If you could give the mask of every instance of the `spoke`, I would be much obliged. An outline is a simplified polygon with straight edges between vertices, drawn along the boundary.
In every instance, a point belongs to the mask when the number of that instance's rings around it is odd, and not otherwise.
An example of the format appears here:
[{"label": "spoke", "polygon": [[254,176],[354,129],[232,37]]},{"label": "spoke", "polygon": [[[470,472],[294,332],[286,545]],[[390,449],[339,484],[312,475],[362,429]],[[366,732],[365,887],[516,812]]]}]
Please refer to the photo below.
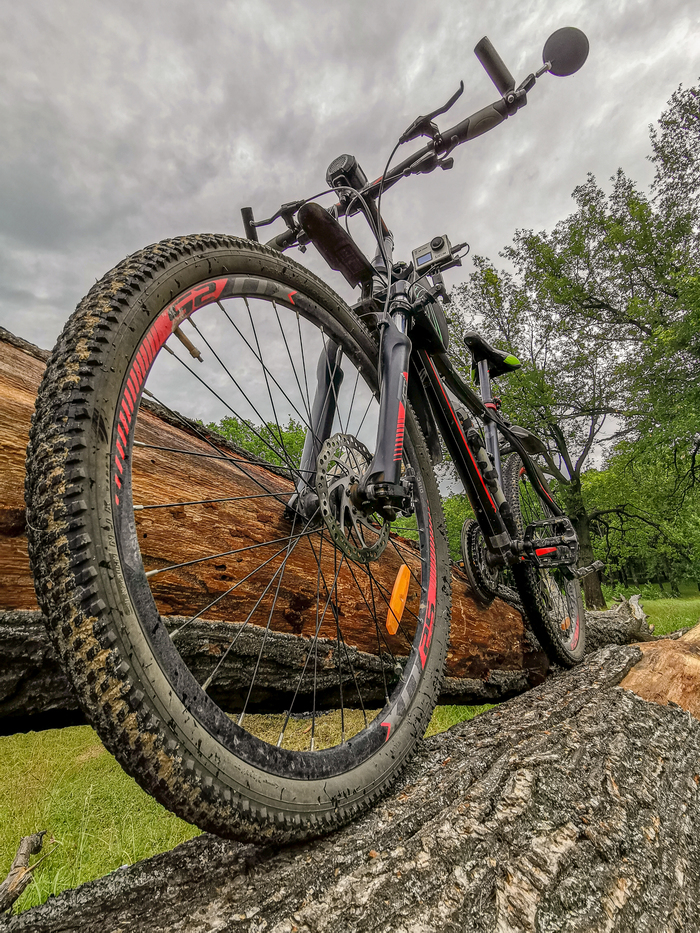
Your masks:
[{"label": "spoke", "polygon": [[[287,562],[294,549],[290,542],[286,555],[278,571],[279,576],[268,619],[255,666],[251,680],[248,692],[243,708],[238,720],[238,725],[242,726],[257,674],[271,624]],[[295,513],[294,524],[297,518]]]},{"label": "spoke", "polygon": [[[179,448],[174,448],[165,446],[149,444],[144,442],[134,441],[134,446],[146,449],[151,449],[191,456],[217,460],[225,460],[232,463],[241,463],[256,464],[255,455],[251,454],[249,458],[235,458],[224,455],[216,455]],[[276,469],[284,470],[291,473],[296,472],[291,468],[276,464],[270,464]],[[259,466],[266,466],[266,461],[261,460]]]},{"label": "spoke", "polygon": [[[209,342],[206,337],[197,326],[194,320],[190,317],[190,322],[231,380],[236,387],[253,409],[264,424],[264,419],[253,405],[241,388],[239,384]],[[285,456],[289,463],[290,459],[284,444],[278,419],[273,404],[271,394],[270,399],[273,407],[273,411],[278,430],[280,434],[278,441],[282,447]],[[310,425],[305,421],[304,417],[298,410],[292,401],[273,376],[271,376],[294,409],[300,417],[305,426],[310,430]],[[260,356],[259,360],[264,370],[267,370]],[[243,298],[245,303],[250,315],[247,299]],[[230,322],[231,319],[226,315]],[[256,344],[257,342],[257,334],[256,336]],[[221,307],[220,301],[219,306]]]},{"label": "spoke", "polygon": [[[313,650],[317,656],[318,634],[325,618],[331,599],[332,591],[337,582],[337,578],[345,559],[344,553],[339,564],[336,572],[334,581],[330,591],[329,591],[324,579],[324,585],[328,594],[328,598],[324,607],[323,613],[319,616],[319,603],[318,596],[320,591],[320,587],[317,582],[317,604],[316,611],[317,619],[314,636],[311,644],[307,653],[304,665],[297,682],[294,695],[285,719],[278,742],[278,747],[280,746],[302,682]],[[324,577],[321,568],[320,554],[317,559],[318,565],[318,580]],[[323,536],[321,539],[321,547],[322,549]],[[311,751],[313,751],[313,738]],[[314,708],[315,706],[315,694],[314,696]],[[313,717],[312,719],[312,731],[313,729]]]},{"label": "spoke", "polygon": [[311,424],[311,412],[307,403],[306,405],[302,389],[298,376],[296,367],[293,360],[287,339],[279,314],[276,303],[273,299],[272,303],[281,334],[287,353],[292,371],[299,390],[302,403],[305,407],[308,420],[307,425],[307,429]]},{"label": "spoke", "polygon": [[301,353],[302,362],[302,366],[304,374],[304,380],[306,391],[306,404],[307,410],[311,411],[311,404],[306,365],[304,349],[301,333],[300,317],[297,310],[296,319],[297,317],[297,328]]},{"label": "spoke", "polygon": [[346,659],[349,663],[355,686],[363,715],[364,727],[367,728],[368,724],[367,716],[363,700],[360,691],[355,672],[349,657],[347,646],[341,630],[340,636],[345,653]]},{"label": "spoke", "polygon": [[387,703],[389,702],[388,689],[381,642],[383,640],[385,645],[391,656],[395,667],[397,660],[389,644],[381,632],[378,622],[371,577],[370,580],[370,593],[372,600],[372,606],[370,606],[366,596],[355,575],[350,563],[348,561],[348,567],[357,587],[374,622],[377,637],[378,649],[378,655],[381,665],[385,694],[385,699]]},{"label": "spoke", "polygon": [[[338,359],[339,354],[336,350],[335,359],[333,365],[333,370],[329,382],[329,387],[326,393],[326,399],[324,399],[324,406],[330,392],[332,392],[335,399],[336,412],[339,424],[342,431],[342,423],[340,417],[339,403],[337,391],[334,382],[334,378],[336,373],[340,367],[340,363],[342,358],[342,348],[338,347],[341,351],[340,359]],[[326,336],[322,329],[321,334],[323,344],[325,357],[328,359]]]},{"label": "spoke", "polygon": [[[349,406],[344,433],[349,434],[349,425],[353,407],[359,379],[360,374],[358,369],[356,369],[356,377],[352,395],[351,400]],[[342,427],[342,421],[341,423],[341,429]]]},{"label": "spoke", "polygon": [[[364,706],[355,671],[348,653],[344,638],[341,630],[340,635],[344,647],[346,659],[351,672],[365,720],[365,725],[367,725],[366,715],[364,710]],[[326,592],[329,592],[327,584],[322,569],[320,569],[321,579],[323,583]],[[321,543],[319,547],[319,556],[317,560],[320,568],[320,552],[324,538],[321,534]],[[315,556],[315,551],[313,541],[309,539],[310,546]],[[350,561],[346,561],[346,565],[350,568]],[[343,559],[346,557],[343,554]],[[336,622],[338,621],[336,617]]]},{"label": "spoke", "polygon": [[169,566],[164,568],[147,571],[145,575],[148,578],[163,573],[184,567],[202,563],[219,558],[263,547],[266,547],[283,542],[290,542],[312,534],[318,533],[317,529],[313,529],[301,533],[295,537],[291,535],[247,546],[218,553]]},{"label": "spoke", "polygon": [[[308,527],[309,521],[288,552],[279,568],[275,572],[266,586],[230,644],[220,659],[212,672],[202,686],[203,690],[207,690],[219,670],[236,643],[260,604],[272,586],[276,577],[279,573],[283,573],[288,558],[294,550],[303,536],[303,531]],[[260,649],[264,648],[264,642]]]},{"label": "spoke", "polygon": [[371,396],[369,400],[361,421],[360,424],[355,432],[355,436],[358,437],[373,401],[375,401],[374,396]]},{"label": "spoke", "polygon": [[[341,744],[345,744],[345,721],[343,695],[342,664],[342,656],[339,649],[337,653],[338,660],[339,680],[338,679],[341,713]],[[336,624],[336,640],[339,647],[340,644],[340,636],[339,613],[337,610],[337,584],[336,582],[335,592],[334,613]],[[337,549],[334,549],[334,566],[337,566]]]},{"label": "spoke", "polygon": [[279,434],[278,440],[287,459],[289,461],[289,455],[284,443],[282,432],[272,394],[268,378],[268,369],[264,362],[256,328],[247,298],[243,298],[247,310],[254,337],[258,352],[259,358],[263,371],[267,390],[272,410],[273,417]]},{"label": "spoke", "polygon": [[265,498],[278,498],[279,494],[286,495],[281,490],[280,493],[265,493],[243,496],[227,497],[166,503],[162,504],[148,505],[133,505],[134,511],[147,510],[195,505],[224,502],[242,501]]},{"label": "spoke", "polygon": [[281,548],[273,555],[260,564],[253,570],[223,593],[218,596],[194,616],[189,619],[170,635],[173,640],[182,630],[202,616],[202,615],[227,596],[234,590],[260,571],[278,556],[285,551],[286,546]]},{"label": "spoke", "polygon": [[[282,456],[279,450],[276,450],[252,424],[244,418],[233,408],[204,380],[181,358],[174,351],[170,350],[171,355],[213,395],[219,401],[233,414],[235,419],[246,424],[251,431],[276,457]],[[239,386],[239,390],[245,399],[256,414],[260,421],[264,423],[264,418]],[[292,467],[291,462],[287,459],[287,466],[296,477],[301,478],[297,468]]]},{"label": "spoke", "polygon": [[[265,374],[266,381],[269,376],[300,418],[302,423],[308,431],[312,431],[311,420],[310,414],[307,421],[306,416],[300,411],[273,374],[266,366],[261,356],[257,354],[255,350],[240,329],[232,319],[219,300],[217,305],[226,317],[231,325],[246,345],[255,359],[259,362]],[[247,299],[243,296],[243,300],[248,310],[249,316],[251,314]],[[309,411],[309,406],[304,404],[304,400],[302,395],[302,405]],[[261,421],[266,420],[254,409]],[[297,375],[292,362],[292,368]],[[276,304],[272,302],[275,307],[276,311]],[[256,335],[256,344],[257,342],[257,333]],[[308,386],[307,388],[307,397],[308,395]],[[276,423],[277,419],[275,415]]]},{"label": "spoke", "polygon": [[[220,449],[215,444],[209,437],[198,430],[197,426],[178,412],[166,405],[151,392],[145,389],[143,390],[159,405],[171,415],[182,423],[198,437],[218,453],[221,453]],[[250,473],[243,466],[238,466],[237,469],[252,481],[260,488],[269,493],[269,489],[255,476]],[[222,458],[234,463],[255,463],[251,460],[243,460],[239,461],[226,455]],[[279,494],[278,499],[285,507],[287,503],[287,494]],[[281,469],[285,469],[276,465],[269,465],[273,470]],[[259,465],[264,466],[264,461]]]},{"label": "spoke", "polygon": [[394,540],[390,536],[389,541],[397,554],[402,561],[408,566],[410,575],[414,580],[419,587],[422,585],[420,580],[418,579],[410,565],[406,563],[401,554],[399,548]]}]

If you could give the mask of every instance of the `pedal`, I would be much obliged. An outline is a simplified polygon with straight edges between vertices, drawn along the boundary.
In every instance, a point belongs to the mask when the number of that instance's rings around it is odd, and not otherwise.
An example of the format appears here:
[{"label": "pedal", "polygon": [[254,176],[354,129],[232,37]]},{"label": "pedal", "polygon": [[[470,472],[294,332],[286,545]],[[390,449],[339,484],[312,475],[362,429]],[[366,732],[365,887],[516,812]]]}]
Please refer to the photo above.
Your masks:
[{"label": "pedal", "polygon": [[[525,530],[523,541],[528,559],[537,566],[543,568],[563,566],[573,567],[578,559],[578,539],[571,521],[565,515],[555,518],[530,523]],[[549,533],[549,537],[535,537],[536,533],[544,528]]]}]

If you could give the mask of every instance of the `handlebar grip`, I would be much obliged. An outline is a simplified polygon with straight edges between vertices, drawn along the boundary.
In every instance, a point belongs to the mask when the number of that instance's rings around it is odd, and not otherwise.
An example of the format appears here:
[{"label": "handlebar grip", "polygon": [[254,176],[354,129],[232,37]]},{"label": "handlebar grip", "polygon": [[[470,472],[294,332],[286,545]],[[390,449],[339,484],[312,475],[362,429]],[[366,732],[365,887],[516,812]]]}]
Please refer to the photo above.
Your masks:
[{"label": "handlebar grip", "polygon": [[489,39],[485,35],[477,44],[474,50],[475,54],[500,93],[504,97],[515,88],[515,80]]}]

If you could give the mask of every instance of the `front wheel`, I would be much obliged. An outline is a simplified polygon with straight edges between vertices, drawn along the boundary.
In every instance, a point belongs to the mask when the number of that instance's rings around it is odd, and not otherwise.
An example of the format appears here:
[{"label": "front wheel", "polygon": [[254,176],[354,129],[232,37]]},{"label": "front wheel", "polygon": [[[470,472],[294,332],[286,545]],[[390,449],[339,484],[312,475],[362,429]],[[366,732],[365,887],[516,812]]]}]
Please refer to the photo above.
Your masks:
[{"label": "front wheel", "polygon": [[[541,645],[551,660],[569,667],[581,661],[585,652],[585,614],[579,580],[566,576],[561,568],[543,568],[525,563],[511,567],[514,583],[522,602],[525,616]],[[518,534],[522,536],[530,523],[554,518],[554,514],[540,498],[530,482],[520,457],[516,453],[507,459],[503,468],[503,488],[513,515]]]},{"label": "front wheel", "polygon": [[[64,328],[40,388],[28,454],[27,483],[31,557],[40,604],[83,707],[108,748],[145,789],[176,814],[224,837],[284,841],[307,837],[338,826],[377,799],[395,779],[427,725],[443,679],[449,627],[449,563],[441,504],[427,449],[414,417],[407,412],[402,472],[413,477],[414,512],[386,530],[371,516],[347,524],[334,487],[348,486],[377,430],[377,346],[371,335],[334,292],[297,263],[261,245],[225,236],[192,236],[159,243],[127,258],[91,290]],[[330,493],[319,501],[315,461],[302,453],[311,424],[323,426],[322,436],[308,437],[318,448],[331,435],[343,438],[327,471]],[[401,623],[387,624],[392,588],[406,565],[411,576]]]}]

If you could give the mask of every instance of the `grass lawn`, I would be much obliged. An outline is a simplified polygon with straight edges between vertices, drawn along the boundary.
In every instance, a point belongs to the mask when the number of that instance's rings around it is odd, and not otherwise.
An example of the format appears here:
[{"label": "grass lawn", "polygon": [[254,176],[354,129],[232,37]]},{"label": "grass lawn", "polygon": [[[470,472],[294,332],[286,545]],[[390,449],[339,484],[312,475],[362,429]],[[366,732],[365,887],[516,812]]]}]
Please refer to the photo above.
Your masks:
[{"label": "grass lawn", "polygon": [[[199,834],[199,830],[174,816],[163,808],[126,775],[89,726],[0,737],[0,881],[6,876],[21,837],[44,829],[48,830],[42,853],[51,850],[50,837],[54,837],[59,845],[38,869],[36,878],[15,905],[15,913],[43,903],[50,895],[102,876],[120,867],[167,850]],[[426,735],[432,735],[491,707],[441,706],[436,709]]]},{"label": "grass lawn", "polygon": [[[700,593],[695,583],[682,583],[680,587],[681,598],[656,598],[657,587],[649,588],[651,598],[642,595],[641,602],[643,608],[649,618],[649,624],[654,626],[654,634],[658,636],[668,634],[681,628],[690,627],[700,622]],[[628,597],[635,592],[639,592],[639,588],[628,588],[619,591]],[[608,598],[608,606],[613,605]]]}]

